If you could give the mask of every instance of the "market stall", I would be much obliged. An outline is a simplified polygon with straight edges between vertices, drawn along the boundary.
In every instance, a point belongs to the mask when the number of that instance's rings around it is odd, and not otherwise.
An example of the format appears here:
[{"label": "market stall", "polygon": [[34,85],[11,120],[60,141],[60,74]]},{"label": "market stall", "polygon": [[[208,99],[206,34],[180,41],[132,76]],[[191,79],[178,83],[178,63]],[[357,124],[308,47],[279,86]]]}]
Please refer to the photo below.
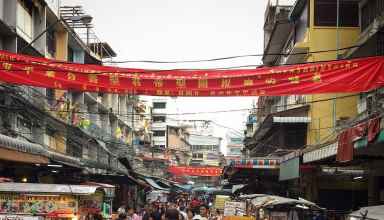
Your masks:
[{"label": "market stall", "polygon": [[298,199],[287,198],[278,196],[261,194],[256,194],[252,195],[248,195],[240,197],[247,204],[246,213],[255,217],[256,220],[266,220],[264,219],[273,220],[302,220],[311,219],[316,217],[325,216],[325,210],[316,205],[316,204],[300,198]]},{"label": "market stall", "polygon": [[0,214],[2,219],[33,220],[48,220],[69,219],[73,220],[82,219],[91,219],[96,215],[101,215],[107,219],[110,217],[111,209],[110,197],[102,187],[93,185],[70,185],[48,184],[20,183],[0,183]]},{"label": "market stall", "polygon": [[364,207],[357,211],[353,212],[348,216],[347,220],[380,220],[384,219],[384,205],[379,205],[381,206],[374,206]]}]

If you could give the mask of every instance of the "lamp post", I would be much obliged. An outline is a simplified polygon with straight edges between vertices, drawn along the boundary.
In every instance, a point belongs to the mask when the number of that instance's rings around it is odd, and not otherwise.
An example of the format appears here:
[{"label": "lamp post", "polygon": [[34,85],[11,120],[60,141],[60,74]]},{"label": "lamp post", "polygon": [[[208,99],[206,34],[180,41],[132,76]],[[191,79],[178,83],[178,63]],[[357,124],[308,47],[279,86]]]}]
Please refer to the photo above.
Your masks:
[{"label": "lamp post", "polygon": [[[63,21],[65,21],[61,18],[59,19],[57,19],[54,23],[50,25],[43,31],[38,35],[29,43],[20,50],[20,53],[22,53],[28,48],[35,42],[39,39],[48,31],[52,29],[59,23]],[[73,16],[68,18],[73,22],[81,22],[85,24],[88,24],[92,22],[93,17],[89,15],[83,15],[79,16]]]}]

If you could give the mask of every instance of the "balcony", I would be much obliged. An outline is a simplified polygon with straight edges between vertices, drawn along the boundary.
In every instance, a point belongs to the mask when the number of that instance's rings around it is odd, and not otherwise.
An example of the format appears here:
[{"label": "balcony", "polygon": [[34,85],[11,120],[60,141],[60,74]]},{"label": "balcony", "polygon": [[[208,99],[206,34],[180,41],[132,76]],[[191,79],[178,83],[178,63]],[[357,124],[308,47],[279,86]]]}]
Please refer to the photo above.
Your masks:
[{"label": "balcony", "polygon": [[[293,25],[289,22],[288,17],[291,7],[292,6],[282,6],[277,4],[277,1],[274,5],[270,3],[267,7],[265,14],[264,35],[264,55],[262,59],[264,64],[273,64],[279,56],[273,54],[279,54],[283,48],[286,41],[288,37],[287,33],[290,33],[293,27]],[[265,55],[269,53],[271,55]]]}]

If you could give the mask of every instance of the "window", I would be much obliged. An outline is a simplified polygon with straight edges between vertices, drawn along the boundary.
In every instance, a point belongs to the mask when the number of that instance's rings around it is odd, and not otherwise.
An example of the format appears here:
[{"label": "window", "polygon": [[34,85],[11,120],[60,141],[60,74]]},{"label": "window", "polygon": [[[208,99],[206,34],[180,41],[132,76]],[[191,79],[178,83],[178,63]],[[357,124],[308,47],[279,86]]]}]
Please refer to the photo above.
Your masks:
[{"label": "window", "polygon": [[[337,26],[337,1],[333,0],[315,0],[315,26]],[[340,0],[340,7],[339,14],[340,18],[339,22],[341,27],[359,27],[359,11],[358,2],[354,1]]]},{"label": "window", "polygon": [[54,100],[55,102],[55,90],[53,89],[48,89],[47,87],[46,92],[46,97],[49,104],[49,105],[53,106],[55,104]]},{"label": "window", "polygon": [[201,153],[195,153],[192,155],[193,159],[203,159],[203,154]]},{"label": "window", "polygon": [[153,136],[156,137],[164,137],[165,135],[165,131],[153,131]]},{"label": "window", "polygon": [[17,29],[22,33],[20,33],[25,40],[29,42],[31,41],[33,37],[32,24],[32,15],[33,5],[32,1],[20,0],[19,0],[17,6]]},{"label": "window", "polygon": [[153,108],[156,109],[165,109],[166,107],[166,103],[164,102],[154,102],[153,104]]},{"label": "window", "polygon": [[165,145],[154,145],[154,148],[157,149],[165,149]]},{"label": "window", "polygon": [[166,121],[166,117],[164,116],[153,116],[153,122],[165,122]]},{"label": "window", "polygon": [[56,39],[54,30],[52,28],[48,28],[52,25],[47,22],[47,29],[48,29],[46,33],[46,37],[47,51],[52,57],[54,57],[56,52]]},{"label": "window", "polygon": [[74,62],[74,50],[70,47],[68,47],[68,62]]},{"label": "window", "polygon": [[32,137],[32,125],[31,121],[27,119],[22,116],[18,116],[17,119],[17,130],[18,134],[24,137],[31,139]]}]

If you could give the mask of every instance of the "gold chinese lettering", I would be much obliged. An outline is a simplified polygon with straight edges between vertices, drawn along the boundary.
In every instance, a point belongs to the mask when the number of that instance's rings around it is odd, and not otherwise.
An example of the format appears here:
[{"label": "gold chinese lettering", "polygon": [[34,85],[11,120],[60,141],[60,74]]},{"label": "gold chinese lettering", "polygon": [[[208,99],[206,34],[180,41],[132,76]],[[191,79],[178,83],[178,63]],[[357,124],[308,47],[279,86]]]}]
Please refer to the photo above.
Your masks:
[{"label": "gold chinese lettering", "polygon": [[230,79],[222,79],[221,82],[221,88],[229,88],[230,87],[230,83],[231,83]]},{"label": "gold chinese lettering", "polygon": [[359,65],[358,63],[353,63],[352,66],[352,68],[356,68],[360,66]]},{"label": "gold chinese lettering", "polygon": [[315,82],[321,82],[321,74],[317,73],[313,75],[315,76],[312,77],[312,81]]},{"label": "gold chinese lettering", "polygon": [[186,80],[184,79],[176,79],[176,86],[182,88],[184,88],[186,85]]},{"label": "gold chinese lettering", "polygon": [[225,94],[224,91],[219,91],[218,94],[219,96],[223,96]]},{"label": "gold chinese lettering", "polygon": [[192,91],[191,90],[187,90],[186,92],[186,96],[192,96]]},{"label": "gold chinese lettering", "polygon": [[210,96],[215,96],[216,95],[216,91],[210,91]]},{"label": "gold chinese lettering", "polygon": [[62,84],[56,81],[54,83],[54,87],[57,88],[61,89],[62,88]]},{"label": "gold chinese lettering", "polygon": [[118,85],[119,83],[119,77],[118,73],[110,73],[109,78],[111,84],[114,85]]},{"label": "gold chinese lettering", "polygon": [[154,87],[159,88],[163,87],[163,83],[164,85],[163,80],[159,79],[155,79],[153,83],[154,85]]},{"label": "gold chinese lettering", "polygon": [[27,75],[30,75],[32,73],[33,69],[33,67],[24,67],[24,71],[25,70]]},{"label": "gold chinese lettering", "polygon": [[268,84],[276,84],[276,79],[271,78],[269,79],[268,79],[265,81],[267,85]]},{"label": "gold chinese lettering", "polygon": [[299,76],[295,76],[293,77],[289,77],[288,79],[292,84],[296,84],[300,83],[300,77]]},{"label": "gold chinese lettering", "polygon": [[178,93],[179,96],[184,96],[184,91],[183,90],[179,90]]},{"label": "gold chinese lettering", "polygon": [[83,84],[82,87],[83,90],[87,90],[87,85],[85,84]]},{"label": "gold chinese lettering", "polygon": [[206,79],[199,79],[198,82],[198,88],[208,88],[208,80]]},{"label": "gold chinese lettering", "polygon": [[244,79],[243,85],[246,86],[253,86],[253,80],[251,79],[246,79],[245,81]]},{"label": "gold chinese lettering", "polygon": [[134,87],[138,87],[141,86],[141,81],[138,75],[139,74],[135,74],[133,78],[132,79],[132,84]]},{"label": "gold chinese lettering", "polygon": [[231,90],[227,90],[226,93],[227,95],[231,95],[232,93],[232,91]]},{"label": "gold chinese lettering", "polygon": [[70,72],[68,72],[67,75],[67,79],[72,81],[76,80],[76,75]]},{"label": "gold chinese lettering", "polygon": [[170,91],[168,90],[164,90],[164,93],[162,93],[166,96],[170,96]]},{"label": "gold chinese lettering", "polygon": [[242,90],[243,95],[248,94],[249,91],[247,90]]},{"label": "gold chinese lettering", "polygon": [[234,92],[237,96],[240,95],[240,90],[235,90]]},{"label": "gold chinese lettering", "polygon": [[91,83],[96,83],[97,85],[98,81],[98,76],[95,74],[88,74],[88,81]]},{"label": "gold chinese lettering", "polygon": [[12,64],[8,63],[3,63],[2,65],[4,69],[4,70],[8,71],[12,69]]},{"label": "gold chinese lettering", "polygon": [[159,96],[163,95],[163,91],[161,90],[156,90],[156,95],[160,95]]},{"label": "gold chinese lettering", "polygon": [[194,91],[193,94],[193,96],[199,96],[199,91]]},{"label": "gold chinese lettering", "polygon": [[53,71],[46,71],[46,76],[50,78],[54,78],[55,76],[55,72]]}]

